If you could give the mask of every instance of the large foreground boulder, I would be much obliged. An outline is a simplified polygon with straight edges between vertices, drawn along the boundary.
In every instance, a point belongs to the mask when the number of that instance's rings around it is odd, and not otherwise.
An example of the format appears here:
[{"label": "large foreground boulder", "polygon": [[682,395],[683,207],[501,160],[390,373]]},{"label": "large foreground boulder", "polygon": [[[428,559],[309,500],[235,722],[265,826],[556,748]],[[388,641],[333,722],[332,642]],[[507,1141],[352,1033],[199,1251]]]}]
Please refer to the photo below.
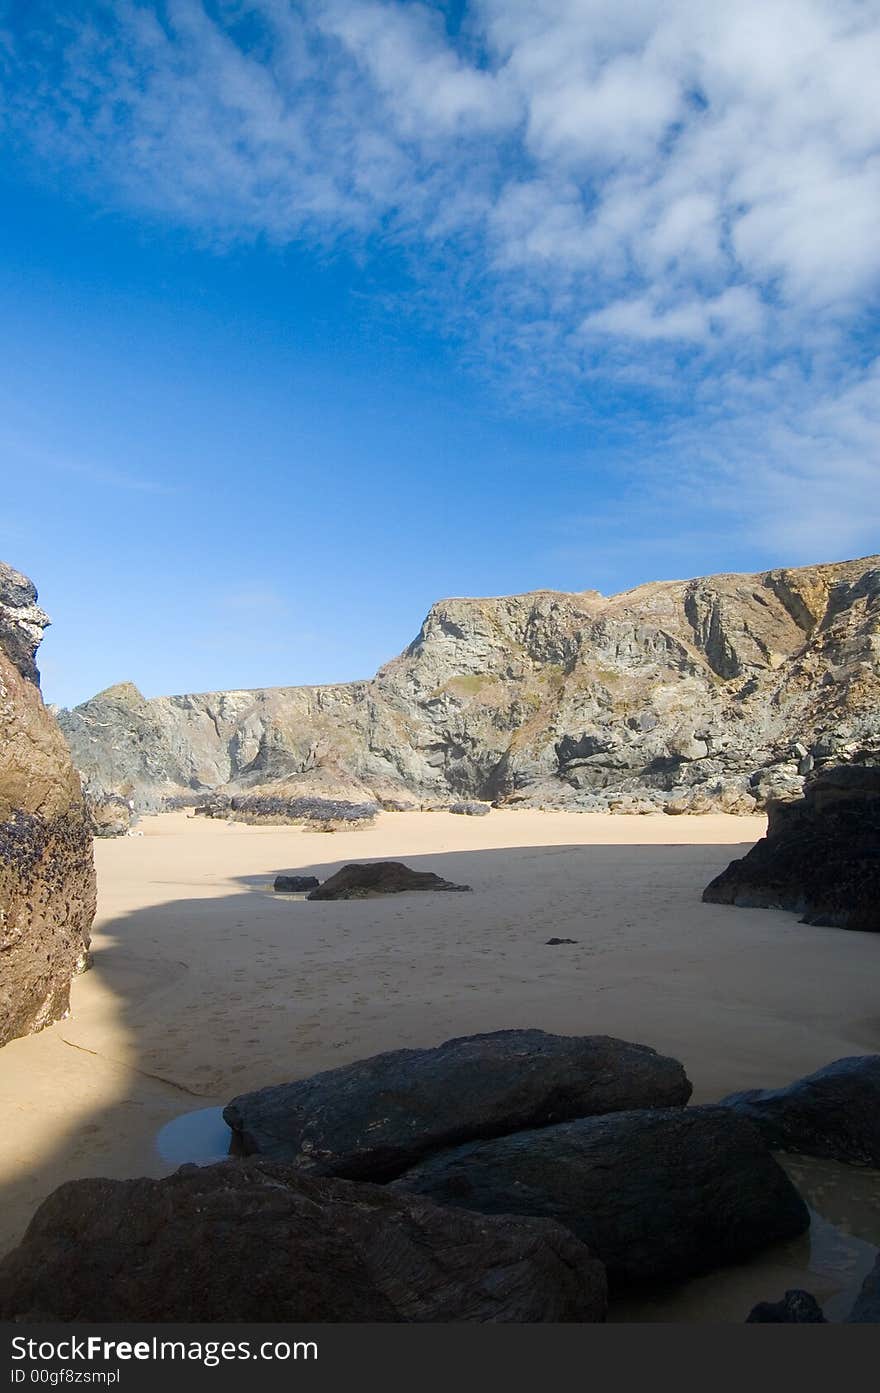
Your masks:
[{"label": "large foreground boulder", "polygon": [[402,863],[389,861],[370,863],[351,863],[346,865],[309,894],[309,900],[343,900],[414,891],[469,891],[471,887],[452,883],[431,872],[414,871]]},{"label": "large foreground boulder", "polygon": [[91,828],[80,784],[63,736],[41,697],[35,655],[48,617],[36,605],[36,590],[26,578],[0,562],[0,1044],[43,1027],[67,1012],[71,976],[85,965],[91,925],[95,910],[95,881]]},{"label": "large foreground boulder", "polygon": [[489,1214],[515,1214],[554,1218],[572,1230],[606,1265],[611,1290],[688,1277],[747,1257],[775,1241],[802,1233],[810,1223],[806,1205],[753,1126],[722,1108],[698,1108],[629,1112],[585,1119],[465,1145],[431,1157],[394,1182],[392,1189]]},{"label": "large foreground boulder", "polygon": [[603,1321],[606,1284],[602,1265],[565,1229],[553,1223],[513,1218],[488,1220],[371,1186],[305,1178],[286,1166],[263,1161],[227,1161],[211,1167],[186,1166],[167,1179],[79,1180],[62,1185],[39,1208],[20,1246],[0,1262],[0,1318],[72,1321],[278,1322]]},{"label": "large foreground boulder", "polygon": [[880,765],[857,763],[824,769],[806,785],[803,798],[770,805],[767,835],[743,858],[735,860],[703,891],[703,901],[749,907],[779,908],[800,913],[804,923],[857,930],[880,931]]},{"label": "large foreground boulder", "polygon": [[729,1095],[719,1104],[754,1122],[772,1149],[790,1151],[852,1163],[880,1167],[880,1054],[842,1058],[783,1088],[772,1090],[750,1090]]},{"label": "large foreground boulder", "polygon": [[584,1116],[636,1108],[684,1106],[692,1089],[681,1064],[646,1047],[601,1036],[565,1037],[534,1030],[509,1030],[449,1040],[436,1048],[392,1051],[292,1083],[270,1087],[235,1098],[224,1110],[224,1118],[237,1135],[244,1151],[293,1161],[304,1170],[353,1178],[389,1181],[429,1153],[464,1142]]}]

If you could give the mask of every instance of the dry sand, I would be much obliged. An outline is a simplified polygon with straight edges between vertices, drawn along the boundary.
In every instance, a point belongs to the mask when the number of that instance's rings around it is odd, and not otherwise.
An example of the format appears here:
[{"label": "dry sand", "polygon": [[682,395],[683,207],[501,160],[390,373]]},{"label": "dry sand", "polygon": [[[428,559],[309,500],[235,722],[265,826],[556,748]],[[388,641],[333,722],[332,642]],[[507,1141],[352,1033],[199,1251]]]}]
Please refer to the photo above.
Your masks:
[{"label": "dry sand", "polygon": [[[711,1100],[737,1088],[780,1085],[839,1056],[880,1050],[876,981],[880,936],[802,926],[793,914],[702,905],[699,894],[709,879],[764,832],[763,818],[630,816],[495,811],[481,820],[436,813],[382,815],[373,829],[327,835],[293,828],[248,827],[172,814],[142,820],[143,836],[96,843],[100,895],[92,970],[74,983],[70,1018],[0,1051],[2,1252],[17,1241],[38,1202],[62,1180],[88,1175],[160,1175],[170,1170],[154,1146],[158,1128],[183,1112],[221,1104],[243,1090],[309,1074],[389,1048],[432,1045],[456,1034],[530,1025],[564,1033],[608,1033],[649,1044],[682,1059],[695,1086],[694,1101]],[[272,879],[279,870],[329,874],[347,860],[395,858],[474,887],[471,896],[418,894],[364,901],[317,903],[272,893]],[[546,946],[552,936],[579,940],[571,946]]]}]

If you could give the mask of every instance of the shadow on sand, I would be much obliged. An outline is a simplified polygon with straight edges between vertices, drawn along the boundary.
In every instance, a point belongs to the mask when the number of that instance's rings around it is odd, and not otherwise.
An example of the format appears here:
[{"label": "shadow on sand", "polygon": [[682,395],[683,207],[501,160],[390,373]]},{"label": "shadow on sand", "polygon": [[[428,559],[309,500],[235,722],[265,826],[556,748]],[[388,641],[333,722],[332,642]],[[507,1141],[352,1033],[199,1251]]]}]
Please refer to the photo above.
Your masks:
[{"label": "shadow on sand", "polygon": [[[607,1033],[642,1042],[681,1058],[695,1083],[695,1102],[738,1088],[782,1083],[834,1057],[880,1044],[862,936],[800,926],[792,915],[700,904],[702,886],[747,845],[542,846],[387,857],[474,887],[471,895],[417,894],[335,903],[273,893],[275,873],[333,874],[342,861],[298,862],[231,879],[239,888],[229,895],[180,897],[155,903],[104,924],[96,940],[92,970],[75,991],[73,1016],[51,1028],[49,1045],[69,1066],[51,1135],[30,1138],[28,1108],[19,1108],[19,1163],[7,1176],[1,1196],[13,1242],[42,1198],[64,1179],[87,1175],[165,1174],[186,1159],[209,1160],[223,1153],[225,1134],[218,1111],[235,1093],[326,1069],[385,1049],[435,1044],[453,1035],[530,1025],[563,1033]],[[811,1268],[808,1239],[737,1271],[733,1285],[709,1277],[714,1299],[701,1305],[700,1283],[689,1283],[686,1300],[667,1295],[656,1309],[630,1303],[620,1308],[624,1319],[742,1319],[754,1300],[776,1298],[779,1273]],[[880,1193],[873,1213],[851,1220],[865,1250],[842,1260],[862,1269],[880,1236]],[[25,1078],[33,1039],[12,1043]],[[318,845],[297,838],[296,850],[308,856]],[[576,940],[550,947],[550,937]]]}]

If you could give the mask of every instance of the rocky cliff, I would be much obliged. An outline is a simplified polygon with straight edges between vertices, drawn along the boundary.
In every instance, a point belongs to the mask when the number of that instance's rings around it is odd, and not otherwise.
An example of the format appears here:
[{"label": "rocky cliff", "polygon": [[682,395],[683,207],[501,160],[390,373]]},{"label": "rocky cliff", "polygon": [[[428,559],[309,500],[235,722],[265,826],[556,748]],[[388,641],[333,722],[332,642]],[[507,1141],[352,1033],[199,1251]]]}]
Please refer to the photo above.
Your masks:
[{"label": "rocky cliff", "polygon": [[115,792],[150,807],[170,797],[270,788],[290,793],[437,804],[459,796],[543,806],[584,808],[751,811],[771,794],[794,794],[813,766],[880,743],[880,556],[790,570],[651,583],[616,596],[544,591],[499,599],[449,599],[433,606],[414,642],[368,681],[332,686],[227,692],[146,699],[130,684],[115,686],[59,718],[81,773],[95,792]]},{"label": "rocky cliff", "polygon": [[41,700],[35,654],[48,619],[38,607],[35,588],[25,577],[0,562],[0,1043],[39,1029],[66,1012],[71,976],[84,965],[95,906],[95,883],[91,829],[79,780],[60,730]]}]

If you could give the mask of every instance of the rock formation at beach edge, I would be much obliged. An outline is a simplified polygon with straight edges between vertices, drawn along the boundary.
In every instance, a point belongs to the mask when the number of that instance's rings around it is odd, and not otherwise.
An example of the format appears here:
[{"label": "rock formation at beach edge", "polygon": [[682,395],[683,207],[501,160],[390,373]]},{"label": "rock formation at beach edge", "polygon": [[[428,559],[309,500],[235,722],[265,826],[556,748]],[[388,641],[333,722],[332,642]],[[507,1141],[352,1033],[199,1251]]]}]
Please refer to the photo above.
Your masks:
[{"label": "rock formation at beach edge", "polygon": [[437,807],[472,798],[497,804],[589,810],[746,813],[800,793],[805,773],[858,751],[880,749],[880,555],[865,559],[759,573],[651,583],[609,598],[592,591],[571,594],[548,591],[495,599],[449,599],[433,606],[413,644],[369,680],[329,686],[222,692],[147,699],[125,682],[58,716],[88,789],[134,799],[142,810],[216,794],[338,799],[379,805]]},{"label": "rock formation at beach edge", "polygon": [[37,606],[37,594],[29,579],[0,562],[0,1045],[44,1027],[67,1012],[71,977],[85,965],[95,902],[95,876],[92,848],[92,829],[78,778],[62,733],[41,699],[35,656],[48,618]]},{"label": "rock formation at beach edge", "polygon": [[803,923],[880,933],[880,754],[858,752],[851,763],[825,768],[808,775],[802,798],[770,805],[767,834],[742,858],[734,860],[703,892],[704,902],[789,910],[801,914]]}]

